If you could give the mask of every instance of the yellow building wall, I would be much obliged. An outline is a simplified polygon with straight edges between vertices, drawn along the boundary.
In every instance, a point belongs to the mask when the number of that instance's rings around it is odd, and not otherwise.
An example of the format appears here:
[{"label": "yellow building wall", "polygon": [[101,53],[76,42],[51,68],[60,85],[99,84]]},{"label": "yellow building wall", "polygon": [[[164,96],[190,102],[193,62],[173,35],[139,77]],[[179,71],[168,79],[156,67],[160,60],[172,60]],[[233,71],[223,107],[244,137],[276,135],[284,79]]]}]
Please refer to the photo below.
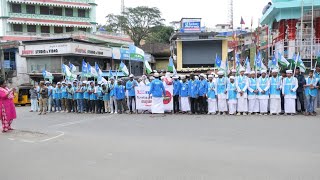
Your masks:
[{"label": "yellow building wall", "polygon": [[228,40],[223,40],[222,43],[222,61],[226,61],[228,56]]},{"label": "yellow building wall", "polygon": [[179,41],[177,43],[177,71],[181,71],[182,69],[182,48],[183,50],[182,46],[182,42],[180,41]]},{"label": "yellow building wall", "polygon": [[167,65],[168,67],[169,60],[156,60],[156,70],[159,70],[157,71],[162,70],[167,70]]}]

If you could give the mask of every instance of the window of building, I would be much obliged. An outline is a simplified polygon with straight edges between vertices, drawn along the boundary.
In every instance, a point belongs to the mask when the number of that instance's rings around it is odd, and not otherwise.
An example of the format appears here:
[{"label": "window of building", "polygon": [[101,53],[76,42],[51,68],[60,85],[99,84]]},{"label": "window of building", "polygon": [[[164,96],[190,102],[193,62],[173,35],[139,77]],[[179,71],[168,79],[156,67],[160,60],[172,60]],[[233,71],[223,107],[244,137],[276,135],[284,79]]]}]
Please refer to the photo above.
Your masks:
[{"label": "window of building", "polygon": [[72,17],[73,15],[73,9],[71,8],[65,8],[65,16],[67,16]]},{"label": "window of building", "polygon": [[54,27],[54,33],[63,33],[63,27]]},{"label": "window of building", "polygon": [[78,28],[79,31],[83,31],[86,32],[86,28]]},{"label": "window of building", "polygon": [[35,14],[35,6],[31,5],[26,5],[26,13],[29,14]]},{"label": "window of building", "polygon": [[41,33],[50,33],[50,27],[48,26],[41,26]]},{"label": "window of building", "polygon": [[78,9],[78,17],[86,17],[86,11],[82,9]]},{"label": "window of building", "polygon": [[21,13],[21,4],[12,4],[11,9],[12,7],[12,12],[15,13]]},{"label": "window of building", "polygon": [[16,32],[23,32],[23,28],[22,24],[13,24],[13,31]]},{"label": "window of building", "polygon": [[34,32],[35,34],[36,30],[36,25],[27,25],[27,32]]},{"label": "window of building", "polygon": [[66,32],[73,32],[74,31],[74,27],[66,27]]},{"label": "window of building", "polygon": [[40,6],[40,14],[49,15],[49,7],[44,6]]},{"label": "window of building", "polygon": [[56,7],[54,7],[53,10],[54,15],[62,16],[62,8]]}]

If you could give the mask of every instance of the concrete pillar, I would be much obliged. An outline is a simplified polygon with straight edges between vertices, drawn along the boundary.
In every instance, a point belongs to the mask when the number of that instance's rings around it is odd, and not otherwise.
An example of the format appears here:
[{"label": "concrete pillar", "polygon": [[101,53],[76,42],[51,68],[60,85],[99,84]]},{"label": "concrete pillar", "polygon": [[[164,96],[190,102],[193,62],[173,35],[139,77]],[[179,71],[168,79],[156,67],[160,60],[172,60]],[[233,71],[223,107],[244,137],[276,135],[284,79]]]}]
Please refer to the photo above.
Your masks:
[{"label": "concrete pillar", "polygon": [[177,71],[181,71],[183,67],[183,55],[182,57],[183,46],[181,41],[177,41],[176,44],[177,42]]}]

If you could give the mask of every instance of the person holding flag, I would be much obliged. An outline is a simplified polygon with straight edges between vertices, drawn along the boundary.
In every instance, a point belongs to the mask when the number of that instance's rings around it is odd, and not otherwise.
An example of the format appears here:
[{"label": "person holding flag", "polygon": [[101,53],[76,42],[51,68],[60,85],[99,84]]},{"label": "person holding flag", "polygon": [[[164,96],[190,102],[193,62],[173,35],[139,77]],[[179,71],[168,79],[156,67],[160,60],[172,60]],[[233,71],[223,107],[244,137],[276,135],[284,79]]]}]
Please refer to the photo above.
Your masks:
[{"label": "person holding flag", "polygon": [[238,114],[236,115],[241,115],[240,112],[243,115],[247,115],[248,109],[248,102],[247,98],[248,98],[247,94],[248,84],[248,78],[245,76],[244,75],[245,70],[244,68],[240,68],[240,75],[236,78],[236,82],[237,94],[237,110]]},{"label": "person holding flag", "polygon": [[228,110],[227,101],[227,89],[226,91],[228,79],[227,77],[224,77],[224,72],[222,71],[218,71],[218,79],[216,81],[215,88],[217,92],[218,102],[218,108],[219,114],[217,115],[223,114],[221,115],[225,115]]},{"label": "person holding flag", "polygon": [[130,114],[132,114],[134,111],[135,113],[137,112],[132,109],[134,108],[136,103],[135,94],[135,88],[136,86],[137,88],[138,84],[136,80],[134,80],[134,75],[132,74],[130,74],[129,79],[130,80],[126,82],[126,89],[128,93],[129,107]]},{"label": "person holding flag", "polygon": [[271,75],[269,82],[270,80],[270,115],[279,115],[280,112],[281,114],[281,93],[282,81],[281,77],[278,76],[279,71],[277,70],[279,69],[273,69],[272,72],[272,77]]},{"label": "person holding flag", "polygon": [[216,94],[215,83],[213,79],[214,78],[213,75],[209,75],[208,78],[209,81],[208,82],[207,89],[208,87],[207,91],[208,105],[208,112],[209,116],[211,114],[216,114],[217,110],[217,105]]},{"label": "person holding flag", "polygon": [[287,77],[283,79],[282,89],[282,93],[284,97],[284,103],[285,113],[287,115],[295,115],[296,111],[296,100],[295,102],[296,96],[296,91],[298,87],[298,80],[294,77],[292,77],[293,73],[293,71],[291,70],[286,70],[286,73]]},{"label": "person holding flag", "polygon": [[259,113],[259,108],[258,91],[259,93],[257,86],[256,72],[255,71],[251,71],[250,73],[250,77],[248,81],[248,112],[252,115],[256,113]]},{"label": "person holding flag", "polygon": [[268,109],[269,95],[269,91],[270,85],[269,78],[267,76],[267,71],[265,70],[261,70],[261,76],[257,81],[257,87],[259,91],[259,96],[258,94],[259,102],[260,115],[267,115],[268,113]]},{"label": "person holding flag", "polygon": [[174,75],[173,78],[174,79],[173,84],[173,107],[174,113],[179,113],[180,108],[179,103],[179,94],[181,86],[181,82],[179,81],[179,77],[176,75]]}]

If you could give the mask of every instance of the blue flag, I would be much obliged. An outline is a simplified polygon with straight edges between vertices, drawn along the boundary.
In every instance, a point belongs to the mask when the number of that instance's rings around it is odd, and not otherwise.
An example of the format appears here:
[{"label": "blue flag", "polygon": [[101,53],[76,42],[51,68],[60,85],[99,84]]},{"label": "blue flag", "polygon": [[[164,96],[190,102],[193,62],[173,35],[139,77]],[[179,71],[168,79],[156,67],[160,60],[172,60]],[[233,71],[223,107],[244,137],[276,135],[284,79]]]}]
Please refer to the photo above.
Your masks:
[{"label": "blue flag", "polygon": [[83,59],[82,64],[82,74],[87,74],[88,72],[88,68],[87,64]]},{"label": "blue flag", "polygon": [[274,55],[272,59],[272,64],[274,67],[277,66],[277,61],[275,55]]},{"label": "blue flag", "polygon": [[109,73],[109,77],[108,75],[109,79],[114,77],[114,76],[112,72],[110,67]]},{"label": "blue flag", "polygon": [[218,55],[216,53],[216,57],[215,62],[216,67],[219,67],[220,69],[222,61]]}]

